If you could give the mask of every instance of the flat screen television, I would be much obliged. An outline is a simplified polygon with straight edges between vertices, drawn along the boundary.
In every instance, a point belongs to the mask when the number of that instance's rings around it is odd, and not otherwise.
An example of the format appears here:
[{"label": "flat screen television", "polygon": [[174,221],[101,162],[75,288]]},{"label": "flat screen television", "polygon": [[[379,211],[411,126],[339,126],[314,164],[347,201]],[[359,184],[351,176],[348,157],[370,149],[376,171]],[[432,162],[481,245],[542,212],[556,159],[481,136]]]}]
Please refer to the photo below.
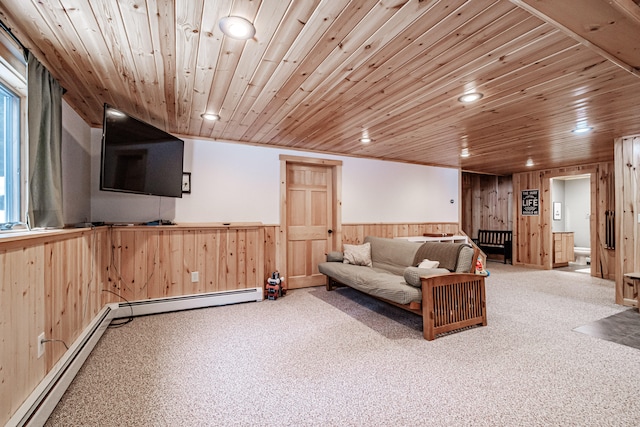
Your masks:
[{"label": "flat screen television", "polygon": [[100,190],[182,198],[182,186],[184,142],[180,139],[149,124],[141,121],[105,103],[104,108],[100,179]]}]

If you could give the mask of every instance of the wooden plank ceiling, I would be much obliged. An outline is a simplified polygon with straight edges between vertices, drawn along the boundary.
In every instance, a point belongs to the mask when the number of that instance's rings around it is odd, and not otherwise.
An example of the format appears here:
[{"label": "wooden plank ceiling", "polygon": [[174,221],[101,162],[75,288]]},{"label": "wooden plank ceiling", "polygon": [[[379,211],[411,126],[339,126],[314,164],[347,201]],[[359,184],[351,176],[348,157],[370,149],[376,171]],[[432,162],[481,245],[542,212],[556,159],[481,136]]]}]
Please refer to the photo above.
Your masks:
[{"label": "wooden plank ceiling", "polygon": [[[42,61],[67,90],[65,99],[91,125],[100,126],[105,102],[174,134],[452,167],[492,174],[508,174],[526,170],[525,161],[531,157],[537,169],[613,160],[613,138],[640,133],[640,8],[635,0],[582,0],[578,3],[553,0],[193,0],[1,0],[0,18],[16,37]],[[228,15],[243,16],[254,23],[258,33],[249,41],[236,41],[222,35],[217,20]],[[473,104],[461,104],[456,98],[472,89],[485,95]],[[582,136],[570,132],[583,119],[595,130]],[[220,114],[220,122],[207,122],[199,116],[206,111]],[[363,133],[374,139],[369,145],[358,142]],[[462,147],[469,149],[469,158],[460,158]]]}]

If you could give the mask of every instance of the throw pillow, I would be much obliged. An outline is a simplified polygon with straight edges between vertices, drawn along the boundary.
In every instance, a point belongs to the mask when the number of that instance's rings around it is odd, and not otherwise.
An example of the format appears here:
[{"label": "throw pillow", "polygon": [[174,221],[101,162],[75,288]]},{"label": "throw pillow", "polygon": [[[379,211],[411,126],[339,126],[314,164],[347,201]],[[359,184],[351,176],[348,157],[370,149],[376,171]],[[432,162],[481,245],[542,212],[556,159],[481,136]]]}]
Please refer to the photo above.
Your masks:
[{"label": "throw pillow", "polygon": [[439,261],[433,261],[426,259],[423,260],[423,261],[419,263],[418,268],[437,268],[439,265]]},{"label": "throw pillow", "polygon": [[343,258],[343,263],[365,266],[372,267],[371,252],[371,245],[368,241],[367,243],[360,245],[355,245],[343,244],[344,251]]},{"label": "throw pillow", "polygon": [[404,270],[403,277],[407,284],[417,288],[421,288],[421,277],[428,277],[436,275],[441,275],[447,272],[447,270],[439,269],[433,269],[413,267],[408,267]]}]

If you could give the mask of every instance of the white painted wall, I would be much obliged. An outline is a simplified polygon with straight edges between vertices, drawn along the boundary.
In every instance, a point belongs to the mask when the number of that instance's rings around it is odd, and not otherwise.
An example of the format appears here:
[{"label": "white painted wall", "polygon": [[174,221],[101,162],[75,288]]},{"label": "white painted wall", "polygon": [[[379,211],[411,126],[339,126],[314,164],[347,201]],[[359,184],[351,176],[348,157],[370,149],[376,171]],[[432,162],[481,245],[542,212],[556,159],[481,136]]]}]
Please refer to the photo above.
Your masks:
[{"label": "white painted wall", "polygon": [[91,217],[91,204],[90,200],[91,192],[91,166],[90,162],[91,152],[91,130],[88,124],[63,100],[62,105],[62,163],[63,175],[62,179],[63,197],[63,215],[64,223],[68,225],[89,221]]},{"label": "white painted wall", "polygon": [[185,151],[184,170],[192,173],[191,194],[185,194],[182,199],[165,198],[99,191],[99,180],[101,129],[92,129],[91,188],[91,221],[120,222],[125,223],[167,219],[180,223],[205,222],[261,222],[265,224],[279,224],[280,176],[280,154],[343,160],[342,223],[403,222],[458,222],[458,197],[459,177],[457,169],[433,167],[337,156],[205,140],[185,139]]},{"label": "white painted wall", "polygon": [[458,222],[459,202],[458,198],[459,174],[458,169],[432,167],[401,163],[355,158],[343,158],[343,200],[342,219],[343,223],[406,222]]},{"label": "white painted wall", "polygon": [[279,150],[246,145],[197,140],[185,140],[185,171],[191,172],[191,194],[184,194],[182,199],[176,199],[176,222],[261,222],[267,224],[279,224],[280,178]]},{"label": "white painted wall", "polygon": [[584,178],[580,179],[570,180],[565,181],[566,229],[574,232],[574,246],[589,248],[590,244],[590,178]]},{"label": "white painted wall", "polygon": [[562,203],[562,221],[552,221],[552,231],[559,232],[565,231],[574,233],[574,246],[590,248],[590,211],[591,207],[590,194],[590,177],[585,178],[569,179],[551,179],[552,197],[553,201]]}]

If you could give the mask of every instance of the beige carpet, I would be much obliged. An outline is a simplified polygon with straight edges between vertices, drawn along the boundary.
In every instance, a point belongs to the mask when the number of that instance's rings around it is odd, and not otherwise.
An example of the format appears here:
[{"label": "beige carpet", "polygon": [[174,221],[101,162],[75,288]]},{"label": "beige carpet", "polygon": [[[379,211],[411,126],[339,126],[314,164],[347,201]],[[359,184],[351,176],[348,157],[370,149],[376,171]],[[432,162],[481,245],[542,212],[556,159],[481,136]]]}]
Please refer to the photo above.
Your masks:
[{"label": "beige carpet", "polygon": [[142,317],[121,328],[108,330],[48,421],[49,426],[390,426],[637,426],[640,419],[640,350],[571,331],[577,327],[625,310],[614,304],[613,282],[596,279],[580,273],[531,270],[490,262],[487,282],[488,326],[448,335],[431,342],[422,339],[420,319],[345,288],[329,293],[321,288],[294,291],[278,300]]}]

